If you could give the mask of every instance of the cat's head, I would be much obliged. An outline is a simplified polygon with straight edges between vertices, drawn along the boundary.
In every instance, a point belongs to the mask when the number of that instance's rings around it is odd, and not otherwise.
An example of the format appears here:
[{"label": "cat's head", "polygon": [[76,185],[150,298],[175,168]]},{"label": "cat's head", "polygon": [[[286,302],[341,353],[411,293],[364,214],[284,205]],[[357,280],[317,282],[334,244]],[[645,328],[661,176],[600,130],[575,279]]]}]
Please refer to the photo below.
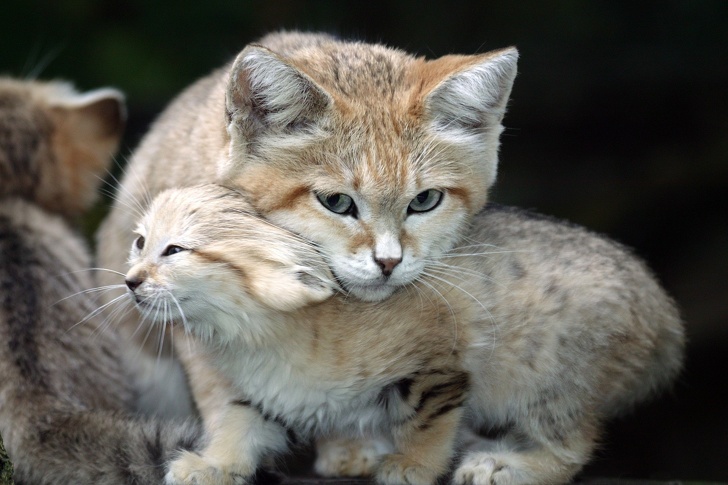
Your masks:
[{"label": "cat's head", "polygon": [[473,56],[447,56],[433,60],[418,59],[394,49],[369,44],[333,42],[321,36],[297,49],[288,45],[285,55],[258,45],[247,47],[233,63],[227,93],[227,127],[231,140],[230,158],[219,168],[222,181],[245,189],[257,209],[267,218],[319,244],[340,284],[355,296],[368,301],[378,301],[419,277],[429,264],[457,244],[472,216],[485,206],[488,189],[495,181],[501,124],[516,72],[517,52],[514,48]]},{"label": "cat's head", "polygon": [[255,317],[276,312],[287,312],[328,299],[335,291],[334,280],[327,266],[314,246],[299,237],[260,218],[240,191],[209,184],[182,189],[172,189],[161,193],[153,201],[137,228],[138,235],[131,246],[126,282],[130,295],[144,316],[157,320],[184,323],[191,321],[189,330],[201,336],[228,340],[244,335],[254,339],[269,329],[256,327],[269,319]]},{"label": "cat's head", "polygon": [[97,189],[103,178],[122,135],[125,122],[125,105],[123,95],[117,90],[106,88],[78,94],[70,84],[60,82],[23,81],[0,77],[0,196],[19,196],[38,204],[47,210],[69,216],[75,216],[90,206],[96,198]]}]

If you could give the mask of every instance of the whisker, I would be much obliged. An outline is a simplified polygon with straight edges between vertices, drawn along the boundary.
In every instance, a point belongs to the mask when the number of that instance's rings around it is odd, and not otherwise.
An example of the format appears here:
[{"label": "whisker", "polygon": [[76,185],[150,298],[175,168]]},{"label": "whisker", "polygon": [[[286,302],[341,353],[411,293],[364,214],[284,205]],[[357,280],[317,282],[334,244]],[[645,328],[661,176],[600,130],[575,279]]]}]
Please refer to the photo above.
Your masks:
[{"label": "whisker", "polygon": [[485,310],[488,311],[484,304],[480,302],[480,300],[469,292],[460,286],[455,284],[448,280],[426,271],[423,271],[422,274],[428,277],[439,281],[459,290],[471,298],[477,303]]},{"label": "whisker", "polygon": [[116,303],[126,296],[125,295],[121,295],[102,305],[93,310],[90,314],[87,315],[82,319],[67,329],[65,333],[67,333],[71,331],[78,326],[81,325],[95,317],[104,310],[108,307]]},{"label": "whisker", "polygon": [[66,300],[82,295],[86,295],[114,290],[117,289],[121,289],[127,287],[124,285],[108,285],[106,286],[96,287],[82,290],[60,299],[56,301],[50,305],[52,307]]},{"label": "whisker", "polygon": [[441,292],[433,285],[424,279],[419,279],[419,283],[420,283],[428,287],[433,291],[440,297],[447,307],[453,319],[453,345],[451,349],[451,354],[455,351],[457,346],[458,330],[458,323],[457,316],[452,306],[448,300],[442,292]]},{"label": "whisker", "polygon": [[[440,277],[424,270],[422,273],[425,277],[431,278],[460,291],[469,297],[479,305],[484,311],[488,319],[491,323],[491,327],[494,333],[494,342],[497,338],[498,327],[496,323],[495,318],[491,312],[480,300],[467,290],[449,280]],[[495,346],[491,346],[491,358],[495,350]]]}]

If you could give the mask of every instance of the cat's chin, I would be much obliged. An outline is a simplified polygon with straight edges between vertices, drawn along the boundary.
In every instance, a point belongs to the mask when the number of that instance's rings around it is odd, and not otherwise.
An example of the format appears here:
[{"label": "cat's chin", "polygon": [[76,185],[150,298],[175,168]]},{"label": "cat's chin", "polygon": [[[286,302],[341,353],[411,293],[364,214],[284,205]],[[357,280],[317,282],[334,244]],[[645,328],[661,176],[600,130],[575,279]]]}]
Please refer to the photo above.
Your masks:
[{"label": "cat's chin", "polygon": [[347,294],[365,302],[378,302],[384,300],[390,296],[396,291],[397,286],[392,285],[382,284],[380,285],[371,285],[367,286],[353,285],[342,285]]}]

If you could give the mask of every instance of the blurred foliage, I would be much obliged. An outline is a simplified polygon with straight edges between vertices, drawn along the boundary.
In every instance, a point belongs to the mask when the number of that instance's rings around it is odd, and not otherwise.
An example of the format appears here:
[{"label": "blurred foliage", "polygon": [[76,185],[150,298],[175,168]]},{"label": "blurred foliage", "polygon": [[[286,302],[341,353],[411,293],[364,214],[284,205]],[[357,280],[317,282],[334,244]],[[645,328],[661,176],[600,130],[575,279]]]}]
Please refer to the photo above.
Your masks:
[{"label": "blurred foliage", "polygon": [[[607,469],[634,476],[682,474],[684,478],[728,480],[728,402],[715,399],[715,390],[727,384],[722,357],[728,349],[728,224],[725,209],[728,189],[728,4],[725,0],[677,1],[470,1],[428,2],[409,0],[333,1],[179,1],[5,0],[0,17],[0,71],[18,76],[70,79],[83,89],[112,84],[127,93],[130,112],[128,133],[119,160],[125,159],[163,106],[185,86],[235,55],[245,44],[266,33],[280,28],[329,31],[344,37],[383,42],[430,58],[453,52],[473,53],[516,44],[522,58],[503,137],[499,179],[491,199],[532,208],[580,223],[621,240],[644,256],[683,308],[692,344],[685,376],[666,407],[650,408],[606,438],[611,454],[598,459]],[[87,223],[92,231],[104,211],[103,205]],[[614,438],[626,452],[615,451]]]},{"label": "blurred foliage", "polygon": [[6,452],[2,438],[0,434],[0,485],[13,485],[13,466]]}]

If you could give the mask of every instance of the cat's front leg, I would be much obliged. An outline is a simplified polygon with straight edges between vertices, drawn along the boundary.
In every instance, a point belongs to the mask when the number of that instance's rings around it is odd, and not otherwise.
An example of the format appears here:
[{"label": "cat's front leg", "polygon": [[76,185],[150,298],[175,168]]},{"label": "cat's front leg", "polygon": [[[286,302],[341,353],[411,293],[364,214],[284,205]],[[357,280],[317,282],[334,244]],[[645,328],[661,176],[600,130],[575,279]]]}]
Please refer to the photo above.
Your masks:
[{"label": "cat's front leg", "polygon": [[373,438],[343,438],[327,437],[316,440],[316,450],[317,456],[313,467],[318,474],[325,477],[358,477],[369,476],[373,474],[383,455],[392,451],[392,446],[390,442],[381,437]]},{"label": "cat's front leg", "polygon": [[469,434],[467,446],[463,450],[464,457],[454,473],[453,480],[454,485],[542,485],[568,483],[587,461],[596,443],[596,428],[583,421],[580,427],[574,428],[570,432],[554,436],[548,436],[538,433],[538,441],[534,440],[533,435],[529,436],[521,429],[497,439],[474,439],[474,434]]},{"label": "cat's front leg", "polygon": [[165,480],[166,485],[241,485],[250,483],[263,456],[269,453],[285,450],[287,446],[286,431],[280,424],[265,417],[254,407],[244,401],[235,401],[228,404],[214,422],[207,426],[209,443],[201,453],[183,452],[169,464]]},{"label": "cat's front leg", "polygon": [[454,441],[463,413],[463,406],[469,386],[469,376],[465,371],[438,371],[428,374],[421,374],[415,379],[408,379],[396,384],[397,391],[412,412],[392,422],[392,434],[395,452],[383,457],[376,474],[376,478],[379,483],[387,485],[432,485],[447,471],[454,452]]}]

